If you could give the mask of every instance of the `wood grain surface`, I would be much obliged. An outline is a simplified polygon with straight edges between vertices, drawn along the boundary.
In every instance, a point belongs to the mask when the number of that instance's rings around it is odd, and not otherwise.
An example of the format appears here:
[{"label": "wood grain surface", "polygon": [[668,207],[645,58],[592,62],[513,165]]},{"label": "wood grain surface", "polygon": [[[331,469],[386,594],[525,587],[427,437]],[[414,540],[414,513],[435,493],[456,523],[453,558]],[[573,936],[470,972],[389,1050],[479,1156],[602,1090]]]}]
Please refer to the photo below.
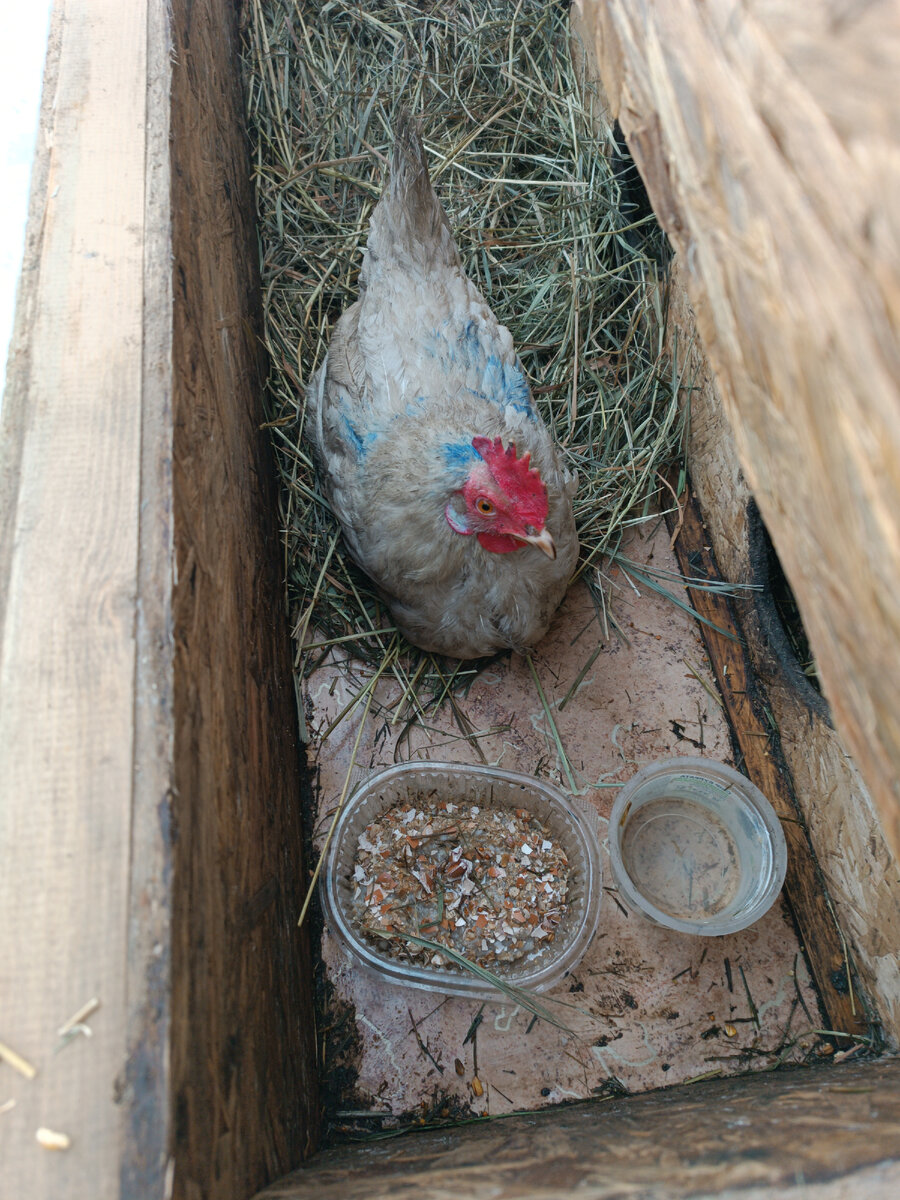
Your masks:
[{"label": "wood grain surface", "polygon": [[[52,24],[25,259],[0,440],[0,1040],[37,1069],[32,1079],[0,1060],[0,1192],[9,1197],[144,1200],[166,1197],[245,1197],[301,1160],[315,1142],[318,1107],[308,941],[295,927],[303,892],[299,754],[271,480],[262,420],[253,208],[242,122],[236,6],[225,3],[58,1]],[[83,1032],[63,1046],[56,1030],[92,997],[100,1001]],[[35,1139],[40,1126],[67,1136],[68,1149],[50,1151]]]},{"label": "wood grain surface", "polygon": [[174,1196],[188,1200],[246,1200],[253,1190],[300,1161],[315,1145],[318,1102],[308,934],[296,926],[306,885],[302,848],[298,733],[281,578],[277,509],[264,415],[254,208],[243,122],[236,6],[212,0],[173,3],[175,62],[172,81],[172,203],[174,272],[173,515],[177,570],[173,614],[175,657],[174,723],[175,827],[171,1018]]},{"label": "wood grain surface", "polygon": [[[0,551],[0,864],[0,1036],[38,1068],[31,1082],[0,1066],[0,1102],[17,1101],[2,1117],[2,1191],[12,1197],[117,1197],[130,1113],[121,1093],[134,999],[127,955],[135,802],[151,802],[152,785],[135,784],[135,677],[144,370],[143,333],[145,239],[148,235],[145,187],[148,11],[145,4],[59,2],[53,15],[25,261],[2,421],[3,469]],[[82,1036],[57,1054],[57,1028],[94,996],[102,1005],[90,1021],[93,1038]],[[68,1152],[45,1151],[34,1136],[43,1125],[72,1139]],[[150,1129],[144,1149],[157,1168],[165,1151]]]},{"label": "wood grain surface", "polygon": [[[571,1195],[588,1200],[680,1200],[685,1197],[726,1198],[747,1196],[776,1200],[889,1200],[900,1190],[900,1062],[773,1072],[725,1081],[709,1081],[601,1103],[589,1102],[542,1113],[520,1114],[463,1128],[436,1130],[325,1151],[301,1170],[263,1192],[258,1200],[448,1200],[451,1196],[473,1200],[554,1200]],[[834,1180],[836,1188],[818,1191]]]},{"label": "wood grain surface", "polygon": [[[895,1048],[900,1042],[900,871],[880,827],[880,819],[868,791],[822,705],[810,705],[810,685],[798,686],[799,665],[784,641],[772,640],[771,621],[763,607],[773,599],[757,592],[737,592],[733,603],[757,680],[763,684],[790,776],[794,798],[804,818],[831,901],[863,989],[877,1014],[887,1041]],[[738,464],[733,437],[695,328],[693,312],[680,281],[680,265],[676,259],[669,280],[669,314],[680,362],[690,346],[687,376],[691,381],[688,458],[692,490],[702,512],[706,535],[724,579],[741,583],[757,581],[759,562],[766,563],[754,544],[760,522],[751,516],[751,496]]]},{"label": "wood grain surface", "polygon": [[[741,768],[771,803],[781,822],[787,844],[788,858],[784,890],[822,1002],[825,1028],[849,1035],[867,1035],[868,1021],[862,997],[854,993],[853,972],[843,937],[839,930],[807,832],[793,797],[790,774],[762,684],[756,680],[730,598],[712,591],[688,587],[689,600],[703,620],[699,627],[732,730]],[[672,513],[668,525],[679,530],[674,546],[683,576],[716,582],[720,577],[698,507],[689,492],[683,499],[677,523]]]},{"label": "wood grain surface", "polygon": [[900,853],[900,316],[900,8],[893,0],[793,3],[788,0],[707,0],[582,0],[580,5],[612,111],[618,117],[658,215],[682,259],[685,281],[735,435],[740,460],[800,605],[835,721],[881,812],[887,838]]}]

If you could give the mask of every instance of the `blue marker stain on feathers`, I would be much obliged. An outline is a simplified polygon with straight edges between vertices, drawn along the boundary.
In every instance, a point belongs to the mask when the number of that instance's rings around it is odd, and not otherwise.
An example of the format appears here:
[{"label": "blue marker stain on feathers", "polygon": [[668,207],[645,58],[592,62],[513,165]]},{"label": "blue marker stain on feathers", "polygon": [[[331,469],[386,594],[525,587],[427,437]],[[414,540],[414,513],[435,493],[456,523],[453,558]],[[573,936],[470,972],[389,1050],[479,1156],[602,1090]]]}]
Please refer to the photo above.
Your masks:
[{"label": "blue marker stain on feathers", "polygon": [[445,443],[442,448],[448,468],[463,470],[468,474],[468,469],[472,461],[481,457],[469,440],[452,443]]},{"label": "blue marker stain on feathers", "polygon": [[531,402],[530,390],[518,357],[514,365],[506,364],[504,368],[504,386],[507,402],[517,411],[526,413],[531,419],[535,419],[535,414]]},{"label": "blue marker stain on feathers", "polygon": [[487,357],[482,382],[483,391],[488,398],[503,406],[511,406],[516,412],[522,412],[534,420],[534,413],[531,403],[528,385],[518,361],[514,364],[504,363],[494,354]]},{"label": "blue marker stain on feathers", "polygon": [[470,394],[504,408],[508,406],[532,420],[536,419],[527,382],[518,357],[514,363],[503,363],[497,354],[489,352],[482,341],[479,323],[473,319],[467,319],[460,328],[456,336],[451,338],[439,329],[433,331],[426,348],[429,357],[439,359],[447,373],[452,369],[465,371],[470,382],[465,388]]},{"label": "blue marker stain on feathers", "polygon": [[365,437],[361,436],[346,415],[342,414],[341,419],[348,438],[355,451],[358,458],[363,459],[365,458],[372,443],[375,441],[377,434],[373,432],[366,434]]},{"label": "blue marker stain on feathers", "polygon": [[483,359],[484,353],[479,335],[477,322],[471,318],[464,325],[457,339],[458,355],[464,362],[466,366],[475,365]]}]

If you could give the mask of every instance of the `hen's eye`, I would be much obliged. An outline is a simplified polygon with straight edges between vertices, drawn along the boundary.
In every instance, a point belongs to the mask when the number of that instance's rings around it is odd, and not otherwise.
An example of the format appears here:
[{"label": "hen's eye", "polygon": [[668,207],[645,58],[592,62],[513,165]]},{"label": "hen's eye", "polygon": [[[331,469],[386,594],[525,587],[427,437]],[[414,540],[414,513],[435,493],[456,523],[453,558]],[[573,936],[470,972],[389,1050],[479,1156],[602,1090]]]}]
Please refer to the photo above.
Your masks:
[{"label": "hen's eye", "polygon": [[476,502],[476,508],[481,514],[487,516],[491,515],[496,511],[494,506],[486,497],[479,497]]}]

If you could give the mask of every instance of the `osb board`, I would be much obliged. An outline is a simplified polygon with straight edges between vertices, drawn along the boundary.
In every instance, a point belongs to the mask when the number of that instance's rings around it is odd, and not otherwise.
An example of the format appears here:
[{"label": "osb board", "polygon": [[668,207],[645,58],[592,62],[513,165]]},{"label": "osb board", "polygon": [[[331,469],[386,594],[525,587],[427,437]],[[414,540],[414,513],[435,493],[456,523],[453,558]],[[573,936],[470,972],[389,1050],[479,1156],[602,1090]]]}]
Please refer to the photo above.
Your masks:
[{"label": "osb board", "polygon": [[900,1064],[896,1061],[846,1066],[832,1070],[801,1069],[702,1083],[647,1095],[570,1106],[552,1113],[522,1114],[461,1129],[429,1131],[326,1151],[301,1170],[263,1193],[267,1200],[300,1200],[314,1195],[319,1200],[442,1200],[454,1196],[477,1200],[500,1196],[508,1200],[547,1200],[573,1194],[588,1200],[678,1200],[689,1197],[795,1197],[805,1200],[871,1200],[896,1196],[900,1187]]},{"label": "osb board", "polygon": [[[401,989],[366,976],[325,928],[322,956],[333,995],[322,1025],[320,1052],[335,1128],[375,1129],[427,1115],[474,1113],[506,1114],[619,1090],[640,1091],[717,1072],[732,1073],[802,1055],[816,1045],[820,1018],[797,938],[780,902],[753,928],[725,938],[698,939],[661,930],[621,908],[604,854],[604,900],[598,932],[582,964],[549,994],[594,1014],[589,1021],[573,1010],[558,1010],[578,1030],[578,1038],[532,1019],[529,1013],[499,1000],[485,1004],[475,1038],[466,1039],[481,1002]],[[607,818],[618,787],[641,765],[676,754],[696,753],[729,762],[729,735],[694,619],[643,587],[639,593],[617,572],[609,604],[627,639],[606,632],[586,589],[574,586],[534,660],[579,788]],[[446,709],[400,739],[405,720],[391,725],[400,689],[386,686],[378,693],[381,710],[370,717],[361,735],[358,775],[410,758],[488,763],[565,782],[565,775],[526,663],[514,657],[484,671],[457,705],[474,739],[464,739],[452,713]],[[321,743],[322,734],[361,686],[362,673],[322,669],[308,683],[307,718],[313,740],[320,801],[318,831],[323,834],[342,788],[359,726],[359,709]],[[668,534],[660,521],[653,537],[632,535],[623,553],[638,561],[674,569]],[[558,707],[599,642],[605,645],[569,703]],[[747,988],[759,1013],[759,1027],[753,1022]],[[476,1095],[476,1076],[485,1093]]]},{"label": "osb board", "polygon": [[836,722],[881,813],[888,841],[900,851],[900,464],[898,317],[900,313],[900,134],[896,79],[900,73],[900,9],[890,0],[835,5],[824,0],[808,5],[752,0],[736,8],[727,0],[584,0],[580,5],[611,106],[620,121],[658,216],[682,257],[686,283],[736,440],[739,458],[797,595]]},{"label": "osb board", "polygon": [[175,830],[171,1021],[174,1196],[244,1200],[253,1190],[297,1163],[315,1144],[318,1103],[307,934],[295,927],[302,886],[297,723],[279,567],[272,466],[262,422],[256,254],[247,153],[243,132],[236,5],[182,1],[173,7],[172,140],[172,228],[174,263],[173,515],[177,576],[173,616],[175,651]]},{"label": "osb board", "polygon": [[[165,1053],[166,930],[164,813],[169,774],[156,737],[172,691],[164,669],[149,681],[142,664],[159,625],[165,538],[156,479],[142,486],[143,438],[165,429],[165,353],[159,335],[166,312],[169,275],[157,272],[168,237],[165,107],[160,105],[159,70],[167,78],[162,5],[60,2],[53,13],[24,266],[3,412],[0,559],[0,911],[0,1037],[38,1068],[32,1081],[0,1062],[0,1104],[16,1101],[2,1116],[4,1194],[29,1197],[150,1195],[164,1186],[166,1119],[155,1090]],[[56,1029],[94,996],[101,1006],[89,1023],[93,1033],[60,1050]],[[72,1148],[61,1154],[42,1149],[34,1135],[41,1125],[69,1135]],[[152,128],[147,125],[148,96],[160,113]],[[157,316],[144,326],[148,303]]]},{"label": "osb board", "polygon": [[[794,793],[807,824],[838,922],[849,941],[855,967],[883,1025],[886,1037],[895,1047],[900,1041],[900,868],[885,841],[877,811],[853,763],[846,754],[838,733],[824,716],[810,708],[768,642],[758,614],[755,596],[734,601],[758,679],[764,685],[793,783]],[[740,469],[732,433],[694,327],[694,315],[682,284],[680,264],[676,261],[670,282],[670,316],[679,330],[679,346],[690,344],[692,388],[688,453],[692,482],[721,571],[727,579],[744,583],[753,579],[748,540],[747,508],[751,495]]]}]

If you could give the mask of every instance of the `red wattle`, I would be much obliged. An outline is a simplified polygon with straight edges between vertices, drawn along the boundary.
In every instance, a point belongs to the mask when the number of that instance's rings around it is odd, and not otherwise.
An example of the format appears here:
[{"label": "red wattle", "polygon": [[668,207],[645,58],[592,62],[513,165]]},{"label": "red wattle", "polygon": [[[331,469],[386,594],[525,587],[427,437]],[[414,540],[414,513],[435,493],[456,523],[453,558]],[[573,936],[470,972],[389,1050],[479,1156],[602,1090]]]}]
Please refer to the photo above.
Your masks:
[{"label": "red wattle", "polygon": [[477,533],[477,539],[483,548],[494,553],[507,553],[523,549],[524,543],[509,535],[484,532]]}]

